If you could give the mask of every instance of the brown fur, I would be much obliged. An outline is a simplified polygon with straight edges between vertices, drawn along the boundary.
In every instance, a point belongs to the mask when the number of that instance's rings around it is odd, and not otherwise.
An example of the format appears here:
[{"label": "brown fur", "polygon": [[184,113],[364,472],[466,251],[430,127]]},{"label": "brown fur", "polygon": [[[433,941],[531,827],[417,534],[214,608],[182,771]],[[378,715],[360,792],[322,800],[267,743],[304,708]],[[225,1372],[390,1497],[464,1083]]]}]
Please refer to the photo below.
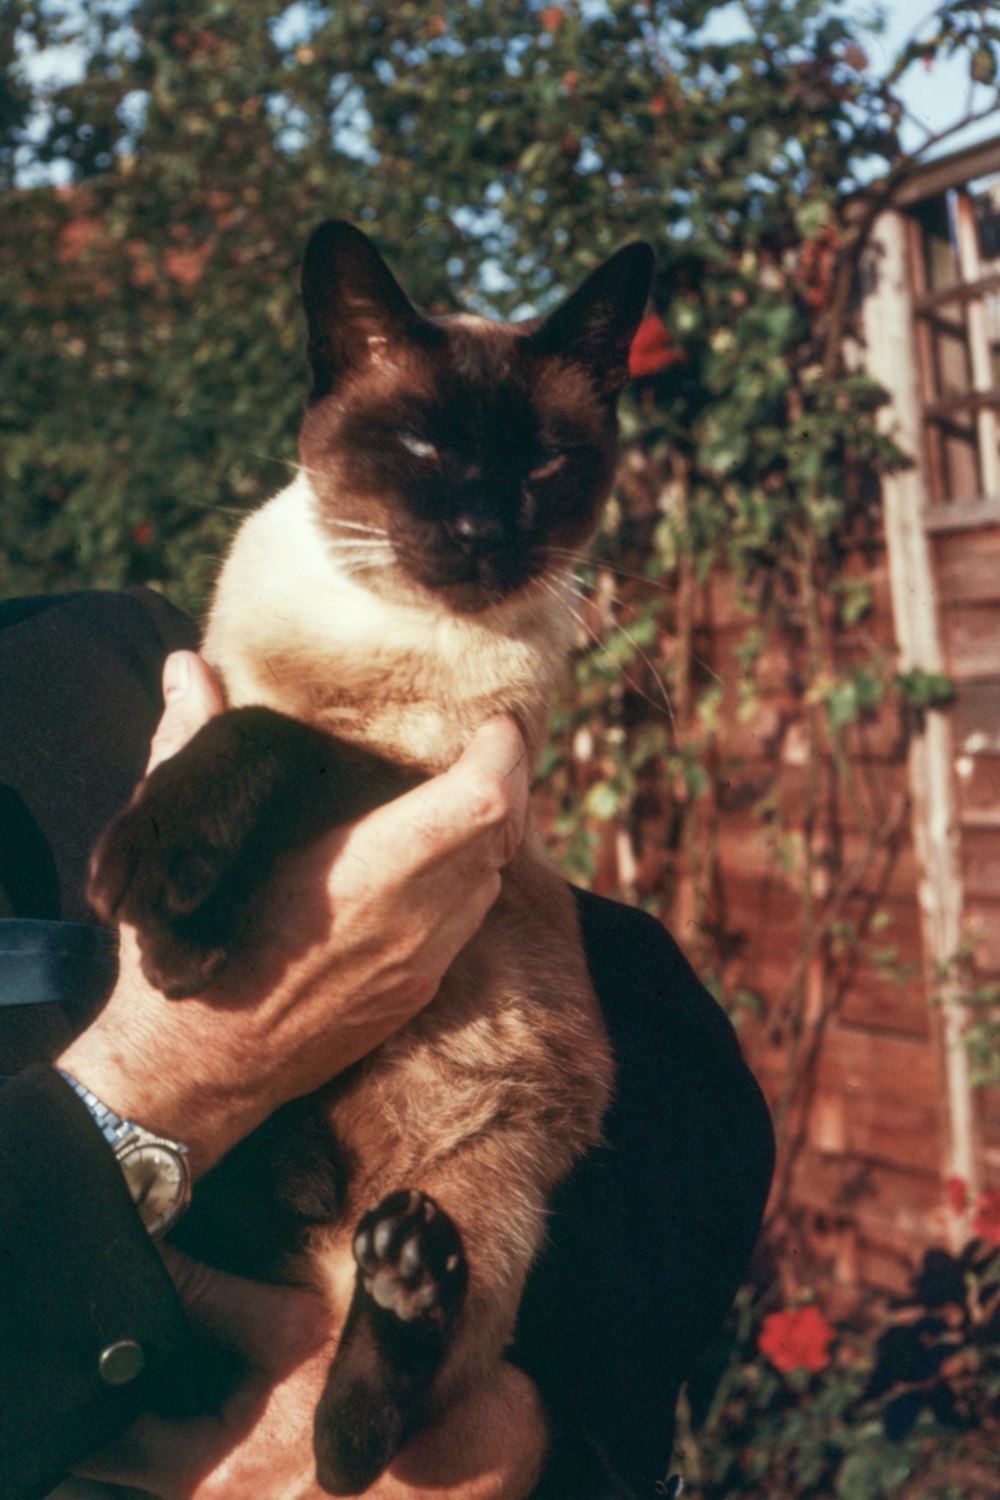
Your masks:
[{"label": "brown fur", "polygon": [[[432,322],[417,315],[367,242],[347,225],[318,230],[307,252],[304,283],[315,391],[301,433],[301,475],[241,528],[221,575],[205,640],[205,653],[222,677],[231,709],[256,704],[292,717],[410,772],[429,775],[453,764],[477,727],[498,711],[516,714],[535,768],[544,744],[549,700],[570,640],[569,566],[595,526],[616,462],[614,406],[632,333],[645,304],[651,258],[643,246],[619,253],[548,320],[520,329],[463,317]],[[582,952],[574,902],[530,828],[481,931],[457,958],[430,1006],[327,1091],[324,1104],[345,1182],[334,1220],[314,1228],[296,1273],[320,1285],[340,1321],[361,1296],[350,1245],[359,1219],[398,1189],[420,1189],[457,1225],[469,1270],[463,1305],[430,1377],[424,1417],[494,1368],[511,1336],[524,1279],[543,1238],[548,1195],[579,1155],[597,1142],[613,1079],[610,1054]]]},{"label": "brown fur", "polygon": [[349,1237],[358,1218],[396,1187],[416,1184],[449,1213],[461,1232],[471,1278],[460,1334],[438,1379],[436,1398],[442,1402],[493,1368],[512,1334],[524,1278],[543,1237],[547,1195],[579,1155],[598,1140],[612,1080],[607,1044],[582,957],[570,894],[535,853],[525,851],[507,872],[503,893],[480,933],[452,968],[432,1005],[365,1063],[333,1101],[330,1116],[335,1136],[354,1168],[339,1228],[318,1231],[310,1248],[310,1272],[337,1301],[354,1282]]}]

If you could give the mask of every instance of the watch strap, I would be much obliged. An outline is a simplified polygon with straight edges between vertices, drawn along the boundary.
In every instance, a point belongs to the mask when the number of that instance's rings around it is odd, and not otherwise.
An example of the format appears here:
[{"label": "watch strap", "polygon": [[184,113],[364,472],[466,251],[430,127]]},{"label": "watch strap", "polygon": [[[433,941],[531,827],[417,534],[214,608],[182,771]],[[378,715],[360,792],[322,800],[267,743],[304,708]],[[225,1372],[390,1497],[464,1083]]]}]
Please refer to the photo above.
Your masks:
[{"label": "watch strap", "polygon": [[[84,1104],[122,1169],[126,1184],[146,1228],[155,1240],[171,1230],[190,1203],[191,1184],[187,1146],[153,1133],[135,1122],[121,1117],[89,1089],[65,1069],[56,1068],[57,1073]],[[136,1178],[133,1169],[137,1158],[147,1148],[158,1148],[174,1161],[177,1176],[169,1188],[173,1200],[163,1205],[149,1199],[150,1179],[142,1173]]]},{"label": "watch strap", "polygon": [[115,1150],[135,1129],[134,1123],[120,1117],[101,1101],[94,1093],[67,1071],[57,1067],[57,1072],[84,1103],[108,1144]]}]

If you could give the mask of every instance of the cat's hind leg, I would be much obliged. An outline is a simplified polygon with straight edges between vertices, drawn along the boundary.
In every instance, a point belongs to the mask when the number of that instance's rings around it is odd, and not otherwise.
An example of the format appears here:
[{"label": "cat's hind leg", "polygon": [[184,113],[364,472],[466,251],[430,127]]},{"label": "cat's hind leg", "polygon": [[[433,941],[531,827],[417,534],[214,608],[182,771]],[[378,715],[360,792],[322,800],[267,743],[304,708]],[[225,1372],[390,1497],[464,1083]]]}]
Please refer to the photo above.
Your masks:
[{"label": "cat's hind leg", "polygon": [[318,1482],[332,1495],[349,1495],[362,1493],[381,1474],[409,1437],[428,1420],[430,1391],[447,1352],[465,1296],[468,1270],[460,1236],[449,1215],[428,1196],[414,1189],[391,1193],[359,1222],[353,1245],[358,1277],[342,1340],[316,1415],[315,1440]]}]

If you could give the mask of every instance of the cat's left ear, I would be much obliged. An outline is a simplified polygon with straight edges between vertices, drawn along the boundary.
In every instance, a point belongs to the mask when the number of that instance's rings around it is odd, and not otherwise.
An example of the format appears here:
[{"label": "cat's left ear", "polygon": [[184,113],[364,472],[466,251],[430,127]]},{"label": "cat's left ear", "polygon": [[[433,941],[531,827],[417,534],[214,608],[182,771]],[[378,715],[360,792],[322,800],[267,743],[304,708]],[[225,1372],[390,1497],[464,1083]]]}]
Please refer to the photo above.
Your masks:
[{"label": "cat's left ear", "polygon": [[328,220],[313,231],[306,248],[301,272],[301,288],[308,329],[308,355],[313,373],[312,401],[324,397],[340,380],[344,374],[395,343],[422,333],[426,342],[431,326],[420,316],[367,236],[345,220]]},{"label": "cat's left ear", "polygon": [[637,241],[623,247],[602,264],[529,337],[530,346],[542,355],[556,355],[586,367],[603,396],[613,401],[629,379],[628,361],[631,344],[647,304],[655,262],[652,248],[647,242]]}]

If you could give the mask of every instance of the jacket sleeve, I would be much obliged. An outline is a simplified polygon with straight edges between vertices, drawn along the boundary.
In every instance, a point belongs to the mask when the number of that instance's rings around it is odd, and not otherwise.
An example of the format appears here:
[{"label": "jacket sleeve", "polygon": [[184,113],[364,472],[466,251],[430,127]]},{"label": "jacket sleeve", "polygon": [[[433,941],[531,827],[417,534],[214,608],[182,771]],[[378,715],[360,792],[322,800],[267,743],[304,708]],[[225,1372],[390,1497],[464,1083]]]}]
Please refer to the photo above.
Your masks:
[{"label": "jacket sleeve", "polygon": [[94,922],[84,896],[87,863],[97,834],[126,803],[145,766],[150,740],[163,709],[160,680],[164,655],[177,648],[198,649],[196,625],[151,589],[137,589],[122,593],[92,591],[0,601],[0,916]]},{"label": "jacket sleeve", "polygon": [[187,1337],[180,1303],[132,1204],[118,1164],[80,1099],[44,1063],[84,1026],[110,989],[116,968],[110,935],[92,926],[83,899],[84,872],[93,840],[103,823],[125,802],[144,766],[149,740],[161,712],[160,671],[166,651],[198,644],[195,626],[150,590],[121,594],[84,593],[0,602],[0,918],[0,990],[0,1075],[12,1075],[0,1087],[0,1491],[4,1500],[33,1500],[47,1494],[71,1463],[117,1432],[153,1400],[155,1383],[184,1352]]},{"label": "jacket sleeve", "polygon": [[185,1318],[170,1280],[134,1208],[118,1164],[83,1104],[52,1069],[37,1065],[0,1086],[0,1350],[0,1493],[8,1500],[33,1500],[47,1494],[69,1465],[119,1431],[150,1402],[152,1382],[186,1346]]},{"label": "jacket sleeve", "polygon": [[553,1437],[551,1460],[537,1499],[646,1496],[670,1473],[676,1400],[681,1384],[730,1309],[759,1232],[773,1167],[773,1132],[762,1094],[744,1062],[728,1019],[696,978],[671,936],[651,916],[578,892],[583,935],[592,977],[603,1008],[616,1061],[616,1096],[605,1122],[605,1144],[581,1162],[553,1200],[548,1243],[529,1279],[511,1358],[534,1378],[547,1405]]}]

